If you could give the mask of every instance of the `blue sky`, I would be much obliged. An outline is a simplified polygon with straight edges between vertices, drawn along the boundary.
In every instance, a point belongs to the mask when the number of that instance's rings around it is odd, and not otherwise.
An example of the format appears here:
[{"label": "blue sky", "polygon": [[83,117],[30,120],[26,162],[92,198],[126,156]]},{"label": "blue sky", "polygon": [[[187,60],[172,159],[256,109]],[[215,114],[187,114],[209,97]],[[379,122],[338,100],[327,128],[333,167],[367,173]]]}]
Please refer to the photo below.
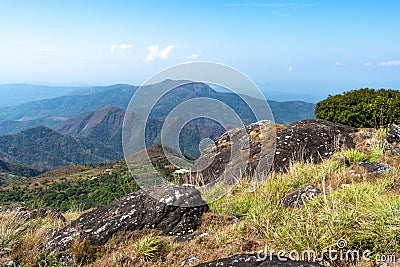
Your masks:
[{"label": "blue sky", "polygon": [[240,1],[236,0],[214,1],[22,1],[0,1],[0,83],[15,83],[20,82],[59,85],[104,85],[116,83],[140,84],[149,77],[167,67],[187,61],[201,60],[218,62],[229,65],[243,72],[256,82],[269,99],[319,101],[328,95],[363,87],[400,89],[400,26],[400,1]]}]

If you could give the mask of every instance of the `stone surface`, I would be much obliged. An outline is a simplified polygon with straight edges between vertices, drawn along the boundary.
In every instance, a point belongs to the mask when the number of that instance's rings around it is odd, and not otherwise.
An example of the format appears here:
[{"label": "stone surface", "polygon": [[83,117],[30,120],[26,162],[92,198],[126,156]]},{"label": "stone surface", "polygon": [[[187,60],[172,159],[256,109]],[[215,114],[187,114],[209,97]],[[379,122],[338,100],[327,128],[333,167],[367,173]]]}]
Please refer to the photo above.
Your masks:
[{"label": "stone surface", "polygon": [[275,125],[273,122],[264,120],[242,127],[229,130],[221,136],[216,139],[214,143],[203,150],[201,156],[196,160],[191,173],[185,176],[181,182],[189,184],[201,185],[208,184],[218,179],[224,181],[228,184],[236,183],[236,180],[246,175],[253,175],[256,168],[258,173],[268,173],[271,168],[273,160],[275,143],[276,142]]},{"label": "stone surface", "polygon": [[387,140],[389,143],[400,142],[400,125],[395,125],[394,127],[393,125],[387,133]]},{"label": "stone surface", "polygon": [[[341,149],[355,148],[355,138],[361,139],[369,137],[356,136],[358,129],[353,127],[322,120],[303,120],[278,129],[271,121],[262,121],[246,126],[230,130],[205,149],[195,163],[191,173],[183,178],[182,183],[202,185],[211,183],[217,180],[226,180],[234,182],[241,177],[255,174],[256,169],[259,176],[266,176],[270,169],[280,172],[286,171],[289,167],[291,162],[302,161],[308,161],[319,163]],[[227,180],[222,174],[226,173],[230,175]]]},{"label": "stone surface", "polygon": [[174,240],[175,243],[188,243],[194,240],[197,236],[196,234],[188,234],[190,235],[185,235],[176,237]]},{"label": "stone surface", "polygon": [[357,164],[357,165],[361,167],[369,174],[380,174],[389,173],[392,169],[390,165],[384,163],[376,162],[361,162]]},{"label": "stone surface", "polygon": [[182,261],[181,265],[182,267],[185,266],[192,266],[198,262],[199,262],[199,259],[194,256],[190,256],[190,257],[186,259],[183,261]]},{"label": "stone surface", "polygon": [[[116,232],[139,230],[147,228],[161,230],[164,235],[183,235],[192,233],[201,224],[201,215],[209,209],[205,202],[204,205],[195,207],[181,207],[164,204],[151,197],[145,191],[139,191],[129,195],[121,200],[109,205],[98,208],[84,214],[74,221],[68,226],[56,232],[45,245],[46,249],[51,252],[65,251],[77,237],[81,240],[86,239],[92,245],[104,245]],[[185,191],[189,196],[189,200],[185,197],[185,193],[181,191],[177,193],[177,190],[165,190],[173,194],[173,197],[181,196],[183,201],[192,201],[199,202],[200,195],[198,191],[191,187],[184,187],[180,189]],[[165,195],[160,197],[169,197]]]},{"label": "stone surface", "polygon": [[398,155],[400,152],[400,125],[395,125],[397,126],[392,126],[388,132],[387,131],[387,136],[385,144],[385,150],[389,151],[392,155]]},{"label": "stone surface", "polygon": [[5,206],[7,207],[0,208],[0,213],[4,213],[4,214],[8,213],[15,212],[16,216],[16,219],[22,222],[25,222],[33,219],[40,218],[50,217],[51,218],[58,219],[64,222],[66,221],[63,215],[57,210],[53,208],[39,208],[37,209],[28,207],[18,206]]},{"label": "stone surface", "polygon": [[280,260],[277,256],[269,257],[269,255],[266,256],[266,259],[261,258],[261,261],[257,255],[258,254],[238,254],[240,255],[235,255],[228,258],[221,259],[207,263],[203,263],[195,266],[198,267],[211,267],[215,266],[215,267],[219,266],[240,267],[266,267],[285,266],[312,267],[310,266],[319,267],[323,267],[323,265],[316,263],[301,261],[293,261],[289,259],[284,260]]},{"label": "stone surface", "polygon": [[353,140],[358,129],[356,128],[323,120],[303,120],[289,125],[277,133],[277,139],[274,163],[274,171],[284,171],[290,166],[290,162],[295,161],[311,161],[315,163],[319,163],[324,159],[328,158],[334,153],[344,148],[352,148],[356,146]]},{"label": "stone surface", "polygon": [[322,193],[321,190],[320,190],[312,185],[307,185],[293,192],[284,198],[282,200],[282,205],[286,207],[297,207],[302,205],[308,200],[315,197],[317,195]]}]

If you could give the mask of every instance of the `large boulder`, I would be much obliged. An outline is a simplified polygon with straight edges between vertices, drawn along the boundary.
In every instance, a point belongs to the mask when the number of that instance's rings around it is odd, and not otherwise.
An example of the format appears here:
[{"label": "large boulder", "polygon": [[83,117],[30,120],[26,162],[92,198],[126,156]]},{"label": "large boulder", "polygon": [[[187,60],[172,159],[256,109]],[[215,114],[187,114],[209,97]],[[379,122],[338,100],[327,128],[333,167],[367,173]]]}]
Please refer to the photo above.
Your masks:
[{"label": "large boulder", "polygon": [[389,143],[400,142],[400,125],[395,125],[394,127],[393,125],[387,133],[387,140]]},{"label": "large boulder", "polygon": [[[270,121],[262,121],[239,128],[230,130],[218,138],[204,150],[193,166],[192,172],[184,177],[181,182],[186,183],[200,185],[208,184],[221,179],[236,181],[244,176],[253,175],[256,169],[258,176],[266,176],[270,169],[279,172],[285,172],[289,167],[291,162],[302,161],[308,161],[319,163],[341,149],[352,148],[356,146],[355,138],[366,139],[357,135],[358,129],[350,126],[323,120],[304,120],[289,125],[285,127],[277,126]],[[225,173],[233,176],[225,179]]]},{"label": "large boulder", "polygon": [[275,124],[269,120],[264,120],[245,126],[229,130],[221,136],[216,139],[215,142],[204,149],[192,168],[192,172],[183,178],[182,183],[201,185],[207,184],[218,179],[224,181],[228,184],[236,182],[242,176],[249,175],[253,175],[254,171],[268,173],[272,164],[273,160],[276,139],[275,130]]},{"label": "large boulder", "polygon": [[[142,190],[131,194],[121,200],[109,205],[98,208],[84,214],[74,221],[68,226],[56,232],[45,245],[46,249],[51,252],[56,252],[65,251],[72,243],[75,239],[85,240],[92,245],[103,245],[118,232],[138,230],[147,228],[161,230],[164,235],[182,235],[190,233],[197,229],[201,222],[201,217],[204,212],[208,210],[207,204],[203,200],[204,205],[193,207],[180,207],[165,204],[149,196],[146,192]],[[174,187],[174,190],[165,190],[161,198],[169,198],[168,194],[173,194],[170,199],[182,198],[182,201],[188,203],[200,203],[201,201],[199,192],[192,187]]]},{"label": "large boulder", "polygon": [[400,150],[400,125],[395,125],[394,127],[393,125],[387,133],[387,138],[385,144],[385,150],[389,151],[392,155],[396,155],[399,154]]},{"label": "large boulder", "polygon": [[355,144],[353,140],[358,129],[353,127],[323,120],[303,120],[289,125],[277,133],[277,139],[274,163],[273,169],[276,171],[284,171],[289,167],[291,162],[300,161],[310,161],[315,163],[319,163],[324,159],[328,158],[337,151],[344,148],[354,148]]},{"label": "large boulder", "polygon": [[312,266],[317,267],[322,267],[324,266],[317,263],[301,261],[294,261],[287,258],[279,258],[276,256],[265,255],[249,254],[238,254],[240,255],[235,255],[228,258],[221,259],[210,262],[196,265],[196,267],[230,266],[228,267],[264,267],[287,266],[308,267]]}]

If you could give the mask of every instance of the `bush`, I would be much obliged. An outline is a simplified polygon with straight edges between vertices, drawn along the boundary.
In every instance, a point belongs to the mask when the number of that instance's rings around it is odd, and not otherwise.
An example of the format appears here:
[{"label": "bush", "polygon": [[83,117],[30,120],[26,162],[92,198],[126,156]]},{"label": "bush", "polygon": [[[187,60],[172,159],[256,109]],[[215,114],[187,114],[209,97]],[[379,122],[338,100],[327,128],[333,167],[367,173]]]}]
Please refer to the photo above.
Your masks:
[{"label": "bush", "polygon": [[367,88],[363,89],[355,90],[329,97],[321,102],[317,103],[315,111],[316,118],[345,124],[356,127],[372,128],[387,127],[391,125],[400,123],[400,92],[395,90],[389,90],[383,89],[377,90]]}]

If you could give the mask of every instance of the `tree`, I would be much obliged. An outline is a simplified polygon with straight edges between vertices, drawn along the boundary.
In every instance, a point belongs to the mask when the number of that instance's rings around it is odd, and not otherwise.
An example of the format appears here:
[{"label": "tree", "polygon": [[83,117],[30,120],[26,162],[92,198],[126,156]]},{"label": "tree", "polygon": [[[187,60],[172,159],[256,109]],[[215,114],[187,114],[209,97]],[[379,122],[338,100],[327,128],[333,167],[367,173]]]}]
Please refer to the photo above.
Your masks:
[{"label": "tree", "polygon": [[400,124],[400,92],[396,90],[386,89],[375,90],[367,88],[362,89],[349,91],[339,95],[331,96],[324,100],[317,103],[315,113],[317,118],[345,124],[356,127],[376,128],[383,127],[387,127],[393,124]]}]

